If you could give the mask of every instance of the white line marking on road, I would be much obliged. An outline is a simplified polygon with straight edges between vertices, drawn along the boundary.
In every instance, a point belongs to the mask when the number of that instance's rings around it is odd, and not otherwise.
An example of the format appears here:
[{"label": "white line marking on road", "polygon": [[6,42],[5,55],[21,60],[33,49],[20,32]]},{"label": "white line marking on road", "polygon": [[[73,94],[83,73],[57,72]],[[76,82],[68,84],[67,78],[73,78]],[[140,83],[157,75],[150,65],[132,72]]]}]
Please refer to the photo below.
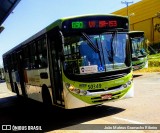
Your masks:
[{"label": "white line marking on road", "polygon": [[141,122],[136,121],[123,118],[116,117],[112,117],[115,119],[124,121],[129,122],[135,124],[146,124]]}]

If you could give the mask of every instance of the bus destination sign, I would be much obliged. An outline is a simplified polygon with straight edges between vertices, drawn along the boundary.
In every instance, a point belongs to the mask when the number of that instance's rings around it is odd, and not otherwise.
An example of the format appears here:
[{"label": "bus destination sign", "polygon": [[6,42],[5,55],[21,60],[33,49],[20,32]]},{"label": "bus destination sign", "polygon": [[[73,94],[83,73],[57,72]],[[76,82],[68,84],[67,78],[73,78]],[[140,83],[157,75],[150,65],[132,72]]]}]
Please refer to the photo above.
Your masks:
[{"label": "bus destination sign", "polygon": [[75,18],[63,21],[62,27],[64,28],[62,29],[68,32],[69,31],[88,30],[92,30],[97,29],[97,30],[108,29],[116,29],[114,28],[128,29],[128,19],[124,17],[107,16],[89,16],[91,17],[87,17]]},{"label": "bus destination sign", "polygon": [[93,28],[100,28],[113,27],[117,27],[117,21],[115,20],[107,20],[109,21],[105,20],[100,20],[98,21],[88,21],[86,22],[82,21],[78,21],[74,22],[73,20],[72,25],[72,29],[78,29]]}]

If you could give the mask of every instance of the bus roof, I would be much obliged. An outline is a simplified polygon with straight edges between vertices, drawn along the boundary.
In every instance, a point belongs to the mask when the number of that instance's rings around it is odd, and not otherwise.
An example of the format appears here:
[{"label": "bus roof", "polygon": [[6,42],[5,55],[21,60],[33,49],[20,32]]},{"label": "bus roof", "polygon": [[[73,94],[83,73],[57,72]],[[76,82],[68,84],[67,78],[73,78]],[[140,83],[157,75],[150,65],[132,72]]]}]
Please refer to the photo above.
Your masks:
[{"label": "bus roof", "polygon": [[7,55],[8,54],[14,52],[17,48],[17,50],[22,47],[26,45],[24,44],[26,44],[39,37],[49,31],[55,27],[59,27],[60,28],[62,27],[62,23],[67,20],[71,20],[77,18],[91,17],[92,15],[93,17],[96,16],[94,17],[99,16],[111,16],[115,17],[114,16],[122,18],[129,18],[126,16],[124,16],[112,14],[87,14],[85,15],[74,16],[66,17],[62,18],[55,21],[43,29],[32,36],[18,45],[11,49],[5,53],[4,52],[3,57]]}]

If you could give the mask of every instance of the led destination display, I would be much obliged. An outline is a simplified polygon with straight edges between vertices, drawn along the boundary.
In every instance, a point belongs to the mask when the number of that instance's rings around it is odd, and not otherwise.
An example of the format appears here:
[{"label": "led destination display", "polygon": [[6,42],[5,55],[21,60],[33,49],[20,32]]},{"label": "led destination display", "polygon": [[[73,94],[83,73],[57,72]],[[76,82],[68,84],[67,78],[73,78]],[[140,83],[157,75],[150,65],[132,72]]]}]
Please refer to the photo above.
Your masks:
[{"label": "led destination display", "polygon": [[82,21],[78,21],[74,22],[73,20],[72,25],[72,29],[78,29],[93,28],[100,28],[113,27],[117,27],[117,21],[115,20],[110,20],[108,21],[102,20],[98,21],[90,21],[86,22]]},{"label": "led destination display", "polygon": [[118,28],[116,29],[120,28],[126,30],[124,29],[128,29],[128,19],[124,17],[125,18],[113,16],[94,16],[84,17],[86,16],[79,18],[74,18],[69,20],[65,20],[62,25],[64,31],[65,30],[69,30],[74,31],[79,30],[83,30],[87,29],[88,30],[93,29],[91,30],[96,29],[113,29]]}]

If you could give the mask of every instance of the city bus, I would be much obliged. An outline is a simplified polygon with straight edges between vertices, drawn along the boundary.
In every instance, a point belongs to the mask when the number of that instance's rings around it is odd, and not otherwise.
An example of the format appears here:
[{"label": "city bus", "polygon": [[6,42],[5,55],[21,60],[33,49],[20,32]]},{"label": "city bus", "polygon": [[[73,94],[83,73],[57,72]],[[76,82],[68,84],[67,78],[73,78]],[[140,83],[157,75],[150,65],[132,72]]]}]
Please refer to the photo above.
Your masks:
[{"label": "city bus", "polygon": [[7,88],[16,93],[18,97],[22,96],[50,105],[55,105],[67,109],[71,109],[96,105],[100,105],[107,102],[125,98],[133,97],[134,92],[131,60],[131,54],[128,36],[128,18],[126,17],[115,15],[95,14],[93,15],[85,15],[63,18],[59,19],[37,33],[7,52],[3,54],[4,70],[5,68]]},{"label": "city bus", "polygon": [[131,46],[132,56],[132,62],[133,70],[138,70],[144,68],[148,68],[147,50],[147,46],[144,34],[144,31],[130,31],[129,34],[129,38]]}]

